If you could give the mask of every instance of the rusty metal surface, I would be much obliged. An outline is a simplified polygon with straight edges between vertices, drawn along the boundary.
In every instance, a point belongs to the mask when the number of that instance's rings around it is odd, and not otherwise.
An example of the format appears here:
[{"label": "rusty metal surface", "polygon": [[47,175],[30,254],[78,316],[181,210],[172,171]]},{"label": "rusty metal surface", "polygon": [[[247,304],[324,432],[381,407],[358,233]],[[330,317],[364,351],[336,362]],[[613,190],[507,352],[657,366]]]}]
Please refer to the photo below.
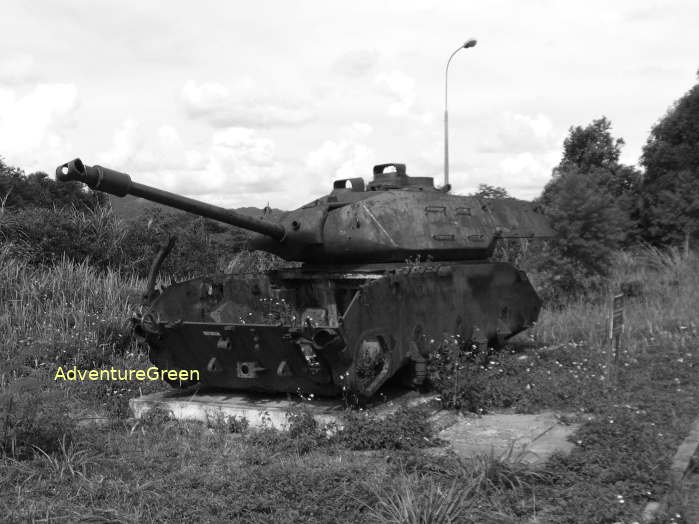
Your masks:
[{"label": "rusty metal surface", "polygon": [[137,320],[137,327],[150,346],[152,360],[161,367],[199,369],[203,383],[215,387],[275,392],[299,392],[333,396],[347,390],[368,398],[385,382],[402,370],[409,384],[419,382],[420,365],[446,334],[484,343],[497,343],[528,327],[537,318],[540,302],[525,275],[508,264],[500,263],[411,265],[373,273],[344,271],[319,273],[313,279],[301,269],[251,276],[220,275],[204,277],[173,285],[165,290],[143,317]]}]

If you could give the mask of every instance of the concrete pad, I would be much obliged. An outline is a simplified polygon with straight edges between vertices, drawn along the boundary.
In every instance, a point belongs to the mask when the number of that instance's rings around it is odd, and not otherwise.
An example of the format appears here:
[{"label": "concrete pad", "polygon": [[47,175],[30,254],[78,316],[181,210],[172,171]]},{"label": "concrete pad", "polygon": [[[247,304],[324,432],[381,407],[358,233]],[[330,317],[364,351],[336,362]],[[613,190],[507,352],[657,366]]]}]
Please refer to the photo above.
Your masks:
[{"label": "concrete pad", "polygon": [[[235,392],[193,391],[187,390],[173,390],[149,394],[129,400],[130,408],[136,419],[140,419],[150,410],[158,408],[170,413],[174,419],[205,422],[218,419],[245,418],[250,428],[270,427],[282,430],[288,429],[287,414],[295,407],[299,405],[300,401],[281,396]],[[380,400],[365,408],[377,416],[382,417],[394,412],[402,405],[413,406],[427,403],[433,405],[437,410],[438,402],[436,395],[422,395],[413,391],[398,390],[385,392]],[[308,409],[319,424],[334,424],[338,427],[342,428],[342,415],[346,409],[342,399],[321,399],[303,402],[303,406]]]},{"label": "concrete pad", "polygon": [[671,464],[670,470],[672,483],[674,488],[680,487],[684,478],[687,474],[693,464],[693,459],[699,447],[699,417],[691,425],[689,434],[679,446]]},{"label": "concrete pad", "polygon": [[[577,430],[580,425],[563,425],[552,411],[532,415],[512,414],[462,415],[452,411],[440,410],[438,396],[420,394],[413,391],[395,390],[382,393],[373,405],[366,406],[365,410],[378,417],[384,417],[394,412],[401,406],[429,405],[432,410],[431,420],[439,435],[456,454],[465,457],[492,453],[497,457],[507,458],[532,465],[542,464],[555,452],[568,453],[575,445],[566,439]],[[139,419],[152,409],[159,408],[171,413],[175,419],[205,422],[218,419],[245,418],[251,428],[271,427],[282,430],[288,429],[287,414],[301,402],[285,396],[280,396],[235,392],[180,390],[170,390],[130,399],[130,406],[135,418]],[[315,399],[302,402],[320,425],[333,424],[341,429],[343,423],[342,416],[346,409],[341,399]],[[442,448],[433,450],[437,454],[447,451]]]},{"label": "concrete pad", "polygon": [[480,416],[466,416],[460,415],[454,423],[440,432],[438,436],[449,442],[452,449],[458,455],[466,457],[492,453],[496,457],[508,458],[532,465],[543,464],[554,452],[569,453],[575,445],[566,439],[578,429],[579,425],[564,425],[560,423],[556,414],[551,411],[537,414],[491,414]]}]

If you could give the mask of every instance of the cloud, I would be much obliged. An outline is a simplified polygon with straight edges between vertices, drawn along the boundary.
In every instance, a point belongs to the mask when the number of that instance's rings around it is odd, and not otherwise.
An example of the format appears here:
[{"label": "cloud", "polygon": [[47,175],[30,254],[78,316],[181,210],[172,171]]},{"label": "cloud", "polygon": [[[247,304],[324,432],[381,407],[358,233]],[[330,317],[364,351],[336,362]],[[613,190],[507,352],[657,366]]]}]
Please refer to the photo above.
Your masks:
[{"label": "cloud", "polygon": [[331,70],[336,73],[351,80],[354,80],[368,76],[378,67],[379,59],[379,54],[377,50],[373,49],[356,49],[348,52],[340,56],[331,66]]},{"label": "cloud", "polygon": [[552,150],[541,153],[524,152],[507,156],[500,161],[501,174],[497,177],[498,185],[502,185],[528,197],[532,197],[538,195],[551,176],[552,170],[558,162],[560,154],[559,150]]},{"label": "cloud", "polygon": [[232,127],[215,131],[211,136],[209,144],[200,150],[186,148],[178,131],[172,125],[161,125],[151,133],[133,118],[127,118],[114,134],[111,148],[98,156],[100,162],[132,174],[141,182],[175,192],[190,195],[216,194],[221,195],[252,192],[263,193],[277,190],[283,169],[277,160],[274,141],[249,128]]},{"label": "cloud", "polygon": [[494,126],[486,130],[486,137],[478,147],[478,152],[491,153],[521,153],[535,151],[545,151],[557,146],[559,137],[554,131],[553,123],[546,115],[540,114],[533,116],[509,112],[505,112],[497,120]]},{"label": "cloud", "polygon": [[244,128],[230,128],[214,133],[207,166],[209,181],[221,187],[228,187],[235,191],[253,191],[262,193],[276,190],[283,174],[282,167],[276,158],[275,144],[272,139],[259,135],[255,130]]},{"label": "cloud", "polygon": [[383,94],[391,100],[387,109],[387,115],[396,117],[408,115],[412,109],[416,101],[415,86],[415,79],[399,70],[379,73],[375,78],[375,82]]},{"label": "cloud", "polygon": [[467,194],[476,191],[478,184],[486,184],[504,187],[509,194],[517,198],[531,199],[540,195],[543,186],[550,180],[552,170],[559,160],[559,151],[553,150],[547,152],[539,153],[524,152],[507,155],[477,155],[457,167],[452,165],[450,180],[453,186],[453,194]]},{"label": "cloud", "polygon": [[172,125],[162,125],[153,131],[146,130],[141,123],[132,117],[127,117],[114,132],[111,148],[98,154],[97,160],[106,166],[132,174],[138,181],[171,191],[192,194],[192,179],[205,170],[207,160],[200,151],[186,148],[177,130]]},{"label": "cloud", "polygon": [[522,153],[507,157],[500,162],[500,166],[506,175],[517,175],[528,172],[533,172],[537,170],[541,167],[541,163],[540,159],[531,153],[527,152],[528,153]]},{"label": "cloud", "polygon": [[316,149],[306,154],[305,165],[311,175],[318,176],[328,180],[342,178],[360,177],[366,175],[375,155],[372,149],[361,141],[367,138],[372,132],[372,127],[365,123],[357,122],[341,130],[340,138],[335,140],[326,140]]},{"label": "cloud", "polygon": [[35,60],[33,56],[25,53],[15,54],[0,59],[0,83],[11,84],[20,84],[35,80]]},{"label": "cloud", "polygon": [[77,90],[75,84],[55,83],[53,84],[40,84],[24,94],[19,94],[16,89],[0,88],[0,153],[11,164],[18,165],[27,170],[46,170],[64,160],[65,152],[69,149],[66,140],[66,132],[75,125],[73,115],[78,105]]},{"label": "cloud", "polygon": [[262,127],[300,125],[313,120],[313,114],[302,101],[291,98],[286,94],[272,94],[259,87],[250,77],[244,77],[230,88],[218,83],[197,83],[189,80],[182,89],[181,98],[186,114],[193,119],[203,120],[214,127]]}]

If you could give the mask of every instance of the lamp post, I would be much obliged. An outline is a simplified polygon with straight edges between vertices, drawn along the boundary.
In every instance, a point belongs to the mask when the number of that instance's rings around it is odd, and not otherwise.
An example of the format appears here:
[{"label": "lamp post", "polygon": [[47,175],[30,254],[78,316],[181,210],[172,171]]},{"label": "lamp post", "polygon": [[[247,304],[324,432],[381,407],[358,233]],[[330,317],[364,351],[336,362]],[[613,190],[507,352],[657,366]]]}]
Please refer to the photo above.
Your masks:
[{"label": "lamp post", "polygon": [[477,44],[477,40],[473,39],[469,39],[451,54],[445,68],[445,94],[444,98],[445,102],[444,113],[444,188],[447,192],[450,188],[449,179],[449,162],[448,139],[448,110],[447,106],[448,102],[448,76],[449,64],[456,53],[462,49],[465,49],[473,47]]}]

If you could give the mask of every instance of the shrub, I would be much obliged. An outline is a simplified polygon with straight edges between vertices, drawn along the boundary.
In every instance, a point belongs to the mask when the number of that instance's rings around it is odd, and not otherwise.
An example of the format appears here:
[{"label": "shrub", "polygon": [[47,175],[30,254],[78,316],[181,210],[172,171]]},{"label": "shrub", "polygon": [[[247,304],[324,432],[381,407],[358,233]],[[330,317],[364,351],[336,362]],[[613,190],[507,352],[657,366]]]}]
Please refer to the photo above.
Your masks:
[{"label": "shrub", "polygon": [[[23,209],[7,209],[0,211],[0,238],[11,254],[33,265],[57,265],[63,258],[80,263],[89,262],[91,266],[103,270],[111,269],[126,275],[136,274],[142,277],[147,276],[156,254],[169,236],[174,236],[177,242],[162,266],[162,272],[174,278],[187,278],[194,274],[223,272],[229,266],[228,262],[241,248],[240,232],[230,229],[225,229],[211,221],[184,214],[157,213],[139,220],[122,221],[107,206],[93,208],[55,208],[30,207]],[[246,269],[262,270],[279,263],[276,257],[255,252],[253,257],[259,262]],[[231,267],[242,264],[238,256]]]},{"label": "shrub", "polygon": [[343,429],[337,433],[336,438],[341,445],[353,450],[398,449],[422,448],[436,445],[440,442],[435,436],[435,431],[429,419],[429,409],[423,406],[413,407],[406,407],[402,406],[396,412],[381,418],[363,411],[348,411],[345,415]]},{"label": "shrub", "polygon": [[462,346],[461,351],[453,351],[442,346],[432,355],[428,364],[428,387],[438,392],[445,407],[477,413],[485,413],[498,409],[514,409],[518,412],[533,412],[541,409],[554,408],[575,404],[580,410],[590,410],[606,396],[604,385],[604,355],[600,352],[589,352],[588,346],[575,342],[560,344],[554,348],[543,347],[525,352],[518,346],[513,344],[503,350],[484,353],[475,353]]},{"label": "shrub", "polygon": [[240,416],[226,416],[221,412],[220,412],[213,416],[207,414],[207,426],[212,429],[220,433],[226,434],[229,433],[244,433],[247,429],[249,425],[247,418]]},{"label": "shrub", "polygon": [[300,266],[300,263],[288,262],[270,253],[262,251],[252,251],[245,249],[241,249],[234,254],[225,268],[225,272],[230,274],[262,272],[277,269],[281,267],[290,267]]},{"label": "shrub", "polygon": [[123,260],[123,251],[121,247],[124,235],[117,222],[108,209],[99,207],[93,210],[80,210],[73,208],[66,210],[58,208],[29,208],[12,211],[6,210],[5,215],[0,222],[0,234],[5,240],[22,249],[26,259],[33,264],[55,264],[65,257],[78,261],[89,261],[97,267],[104,268],[111,266]]},{"label": "shrub", "polygon": [[474,522],[469,516],[475,504],[470,492],[470,486],[465,487],[455,478],[448,488],[443,488],[432,476],[402,473],[392,478],[390,483],[383,484],[377,491],[377,502],[368,512],[367,516],[370,522],[384,523],[417,524],[433,523],[438,524],[450,524],[458,522]]},{"label": "shrub", "polygon": [[38,172],[27,175],[20,169],[6,165],[0,156],[0,199],[5,207],[14,208],[41,207],[45,208],[62,207],[75,207],[93,209],[106,202],[106,194],[85,190],[83,185],[77,182],[57,183],[45,173]]},{"label": "shrub", "polygon": [[637,201],[641,175],[636,169],[619,163],[620,152],[624,141],[611,135],[611,122],[603,117],[584,127],[571,127],[564,143],[563,156],[538,201],[557,233],[544,249],[534,254],[534,265],[545,277],[551,288],[547,294],[550,299],[578,296],[599,290],[610,270],[614,251],[634,241],[638,235]]},{"label": "shrub", "polygon": [[174,419],[171,411],[162,406],[156,406],[144,413],[140,420],[140,425],[144,427],[160,429]]},{"label": "shrub", "polygon": [[248,462],[259,464],[266,464],[269,460],[269,454],[292,452],[301,455],[308,453],[316,448],[325,447],[331,443],[328,434],[328,428],[320,426],[313,417],[310,411],[303,406],[296,406],[287,413],[288,431],[282,431],[266,426],[259,430],[250,433],[247,437],[247,442],[259,448],[263,448],[266,453],[266,457],[261,457],[254,451],[246,457]]},{"label": "shrub", "polygon": [[127,230],[126,245],[128,246],[125,262],[140,274],[145,275],[149,268],[152,260],[165,240],[171,236],[177,238],[174,247],[163,263],[162,268],[163,273],[179,279],[202,274],[223,272],[227,269],[230,260],[243,246],[247,234],[237,228],[226,226],[214,221],[179,211],[156,209],[148,210],[143,217],[125,222]]}]

